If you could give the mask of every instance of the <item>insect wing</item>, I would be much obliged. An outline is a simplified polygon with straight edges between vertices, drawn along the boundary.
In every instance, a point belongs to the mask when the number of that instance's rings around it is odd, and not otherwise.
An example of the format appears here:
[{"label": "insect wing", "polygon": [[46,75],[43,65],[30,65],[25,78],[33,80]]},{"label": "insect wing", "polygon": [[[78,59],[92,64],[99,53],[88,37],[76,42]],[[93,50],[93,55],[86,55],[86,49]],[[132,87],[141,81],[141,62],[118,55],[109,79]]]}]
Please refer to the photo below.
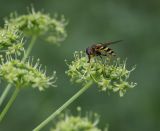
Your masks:
[{"label": "insect wing", "polygon": [[106,47],[109,45],[118,43],[122,41],[123,40],[116,40],[118,41],[114,41],[103,43],[103,46]]}]

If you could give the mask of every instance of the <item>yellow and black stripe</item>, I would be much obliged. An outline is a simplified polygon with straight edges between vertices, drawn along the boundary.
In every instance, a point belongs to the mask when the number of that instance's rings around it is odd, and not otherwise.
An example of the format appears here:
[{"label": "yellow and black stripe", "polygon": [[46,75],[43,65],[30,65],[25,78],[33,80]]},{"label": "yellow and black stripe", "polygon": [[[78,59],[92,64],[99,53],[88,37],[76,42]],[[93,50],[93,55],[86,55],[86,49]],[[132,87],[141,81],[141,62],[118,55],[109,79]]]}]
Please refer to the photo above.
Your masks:
[{"label": "yellow and black stripe", "polygon": [[114,56],[116,56],[115,52],[110,48],[108,47],[104,48],[106,49],[102,49],[107,53],[106,56],[108,54]]}]

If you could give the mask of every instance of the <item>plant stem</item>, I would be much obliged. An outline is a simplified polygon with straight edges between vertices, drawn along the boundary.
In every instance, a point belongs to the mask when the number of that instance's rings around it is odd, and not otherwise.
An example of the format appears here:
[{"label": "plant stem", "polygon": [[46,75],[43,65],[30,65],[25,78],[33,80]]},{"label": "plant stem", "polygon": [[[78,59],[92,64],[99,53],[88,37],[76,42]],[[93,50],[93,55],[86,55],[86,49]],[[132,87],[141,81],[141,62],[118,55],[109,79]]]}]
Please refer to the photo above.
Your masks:
[{"label": "plant stem", "polygon": [[37,37],[38,36],[33,36],[27,50],[22,60],[23,61],[27,60],[26,59],[29,55],[32,49],[34,44],[35,44]]},{"label": "plant stem", "polygon": [[20,89],[18,88],[16,88],[11,97],[7,104],[3,110],[0,115],[0,122],[1,122],[7,112],[13,103],[16,98],[16,96],[17,96]]},{"label": "plant stem", "polygon": [[59,108],[54,112],[46,119],[35,128],[34,127],[33,131],[39,131],[40,130],[52,120],[66,108],[74,101],[82,94],[91,86],[93,82],[91,81],[89,82],[81,89],[67,101]]},{"label": "plant stem", "polygon": [[0,106],[1,106],[9,91],[11,87],[11,83],[10,85],[9,83],[3,92],[0,98]]},{"label": "plant stem", "polygon": [[[26,61],[25,60],[29,55],[32,49],[34,44],[35,44],[37,37],[38,36],[33,36],[29,45],[23,58],[22,57],[22,61]],[[11,88],[11,84],[8,84],[4,91],[3,92],[0,98],[0,106],[1,106],[3,102]]]}]

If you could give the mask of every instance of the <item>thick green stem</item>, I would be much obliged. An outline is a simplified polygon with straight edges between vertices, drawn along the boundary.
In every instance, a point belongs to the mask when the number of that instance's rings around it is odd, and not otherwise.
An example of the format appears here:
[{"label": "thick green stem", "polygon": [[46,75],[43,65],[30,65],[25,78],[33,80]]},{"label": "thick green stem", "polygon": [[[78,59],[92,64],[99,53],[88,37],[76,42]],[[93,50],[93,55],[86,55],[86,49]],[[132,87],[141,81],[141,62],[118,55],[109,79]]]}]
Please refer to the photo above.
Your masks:
[{"label": "thick green stem", "polygon": [[91,86],[93,82],[92,81],[88,83],[74,95],[66,102],[59,108],[54,112],[45,120],[35,128],[34,127],[33,131],[39,131],[40,130],[52,120],[65,109],[74,101],[82,94]]},{"label": "thick green stem", "polygon": [[3,110],[0,115],[0,123],[2,121],[5,115],[13,103],[16,98],[16,96],[17,96],[20,89],[18,88],[16,88],[11,97],[7,104]]},{"label": "thick green stem", "polygon": [[[23,58],[22,61],[26,61],[25,60],[29,55],[36,41],[37,37],[38,36],[33,36],[29,45]],[[11,84],[8,84],[4,91],[3,92],[0,98],[0,106],[1,106],[4,100],[9,92],[11,88]]]},{"label": "thick green stem", "polygon": [[0,98],[0,106],[1,106],[9,91],[11,87],[11,83],[10,85],[9,83],[3,92]]}]

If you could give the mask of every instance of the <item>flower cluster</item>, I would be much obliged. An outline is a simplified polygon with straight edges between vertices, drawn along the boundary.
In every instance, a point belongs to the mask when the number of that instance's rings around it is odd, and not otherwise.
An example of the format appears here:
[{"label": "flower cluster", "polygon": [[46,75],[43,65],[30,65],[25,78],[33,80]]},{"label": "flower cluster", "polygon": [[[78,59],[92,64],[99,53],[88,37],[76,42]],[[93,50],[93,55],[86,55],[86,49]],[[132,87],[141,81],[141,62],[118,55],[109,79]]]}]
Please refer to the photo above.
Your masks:
[{"label": "flower cluster", "polygon": [[[9,83],[17,87],[23,87],[27,86],[38,87],[40,91],[41,90],[50,86],[54,86],[55,80],[55,72],[54,72],[52,77],[47,77],[44,71],[40,70],[41,66],[38,61],[35,65],[32,64],[32,60],[25,61],[26,57],[22,57],[22,52],[25,53],[24,48],[23,36],[31,36],[35,38],[39,37],[40,36],[45,37],[46,40],[52,43],[57,43],[64,40],[66,36],[66,34],[65,27],[67,23],[63,16],[59,20],[57,17],[53,18],[52,18],[47,14],[45,14],[41,12],[35,12],[33,8],[32,7],[32,11],[25,15],[21,15],[19,16],[15,13],[11,14],[9,19],[5,19],[5,25],[3,29],[0,29],[0,78],[5,80]],[[23,58],[20,61],[19,58]]]},{"label": "flower cluster", "polygon": [[102,91],[110,90],[114,92],[119,92],[119,95],[122,97],[128,88],[132,88],[136,86],[136,83],[130,82],[128,82],[128,79],[130,75],[131,71],[132,71],[136,68],[132,68],[131,70],[127,70],[126,67],[126,61],[122,62],[121,62],[119,58],[112,60],[109,58],[105,59],[107,60],[97,59],[92,59],[90,63],[87,63],[88,60],[87,59],[86,55],[83,51],[77,52],[77,50],[74,54],[74,56],[75,60],[70,64],[68,64],[69,69],[65,72],[71,77],[71,81],[75,81],[77,83],[87,83],[90,81],[91,81],[95,82]]},{"label": "flower cluster", "polygon": [[97,125],[99,121],[99,117],[96,113],[94,114],[90,112],[91,113],[86,114],[86,116],[82,116],[78,115],[78,116],[69,115],[68,113],[64,114],[59,117],[60,120],[57,122],[55,127],[50,130],[51,131],[103,131],[97,127]]},{"label": "flower cluster", "polygon": [[13,28],[3,28],[5,29],[0,29],[0,53],[2,54],[6,53],[4,54],[10,55],[12,54],[21,55],[21,52],[24,51],[23,43],[23,39],[21,34],[17,29]]},{"label": "flower cluster", "polygon": [[45,69],[43,72],[41,69],[41,64],[40,66],[38,59],[37,61],[34,65],[33,63],[33,59],[26,61],[21,61],[17,59],[12,59],[12,57],[8,57],[6,62],[2,62],[2,63],[0,66],[0,78],[7,81],[9,83],[15,86],[16,87],[20,88],[22,87],[26,87],[30,86],[34,88],[38,88],[40,91],[45,89],[46,88],[50,86],[55,86],[54,84],[56,80],[55,73],[54,71],[53,76],[49,77],[46,76]]},{"label": "flower cluster", "polygon": [[62,16],[59,20],[57,17],[53,18],[50,17],[49,14],[45,14],[39,11],[37,13],[32,7],[32,11],[25,15],[22,15],[18,16],[17,13],[12,14],[11,13],[10,18],[5,20],[5,23],[7,27],[17,27],[20,31],[24,32],[24,35],[29,36],[43,36],[45,40],[46,40],[51,43],[57,43],[62,41],[66,38],[66,34],[65,27],[67,23],[64,17]]}]

